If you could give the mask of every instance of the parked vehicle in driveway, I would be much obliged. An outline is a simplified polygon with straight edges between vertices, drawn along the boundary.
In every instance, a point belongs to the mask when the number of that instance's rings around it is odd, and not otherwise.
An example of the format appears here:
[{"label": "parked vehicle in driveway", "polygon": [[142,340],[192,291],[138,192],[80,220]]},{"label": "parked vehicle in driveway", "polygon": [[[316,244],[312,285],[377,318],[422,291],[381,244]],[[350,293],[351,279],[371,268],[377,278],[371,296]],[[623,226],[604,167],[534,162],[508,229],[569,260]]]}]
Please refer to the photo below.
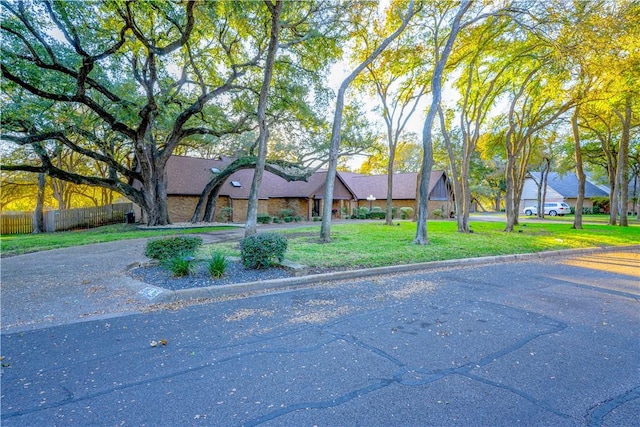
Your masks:
[{"label": "parked vehicle in driveway", "polygon": [[[563,202],[546,202],[544,205],[544,214],[551,216],[562,216],[571,213],[571,208],[567,203]],[[535,206],[525,207],[523,210],[524,214],[529,215],[538,215],[538,205],[533,205]]]}]

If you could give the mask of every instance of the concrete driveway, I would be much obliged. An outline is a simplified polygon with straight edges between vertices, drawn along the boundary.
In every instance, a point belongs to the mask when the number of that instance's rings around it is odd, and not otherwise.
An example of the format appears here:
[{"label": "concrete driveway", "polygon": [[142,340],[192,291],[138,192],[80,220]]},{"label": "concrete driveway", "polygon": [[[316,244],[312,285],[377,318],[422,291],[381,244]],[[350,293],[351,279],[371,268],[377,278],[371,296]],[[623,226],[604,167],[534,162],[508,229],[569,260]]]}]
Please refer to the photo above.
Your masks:
[{"label": "concrete driveway", "polygon": [[453,267],[410,273],[319,283],[315,286],[245,298],[230,298],[171,311],[139,313],[2,335],[2,424],[8,426],[43,425],[238,426],[242,425],[297,426],[501,426],[524,425],[573,426],[632,426],[640,420],[640,249],[468,267]]}]

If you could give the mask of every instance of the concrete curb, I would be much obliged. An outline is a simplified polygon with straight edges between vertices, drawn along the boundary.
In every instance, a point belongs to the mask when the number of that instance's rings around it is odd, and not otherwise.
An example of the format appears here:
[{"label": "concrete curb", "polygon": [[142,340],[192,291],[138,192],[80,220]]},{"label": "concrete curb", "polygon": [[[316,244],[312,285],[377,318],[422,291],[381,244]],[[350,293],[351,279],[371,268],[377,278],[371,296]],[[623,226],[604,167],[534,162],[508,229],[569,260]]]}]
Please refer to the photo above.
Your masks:
[{"label": "concrete curb", "polygon": [[455,268],[473,266],[551,258],[629,250],[640,250],[640,245],[632,245],[628,246],[617,246],[597,248],[587,248],[547,251],[535,253],[494,256],[399,265],[374,268],[342,271],[286,278],[243,283],[228,285],[217,285],[173,291],[151,285],[147,286],[138,293],[155,303],[162,303],[191,300],[195,299],[224,297],[251,293],[281,290],[293,287],[308,286],[321,282],[327,282],[351,279],[357,279],[380,275],[387,275],[451,267]]}]

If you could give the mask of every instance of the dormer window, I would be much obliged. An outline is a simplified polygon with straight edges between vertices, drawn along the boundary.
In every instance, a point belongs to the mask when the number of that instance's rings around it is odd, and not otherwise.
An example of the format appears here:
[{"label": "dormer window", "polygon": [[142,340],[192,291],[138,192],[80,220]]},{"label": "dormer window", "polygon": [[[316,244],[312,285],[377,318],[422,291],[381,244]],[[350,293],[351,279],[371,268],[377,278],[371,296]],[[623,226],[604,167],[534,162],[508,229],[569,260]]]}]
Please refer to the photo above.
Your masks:
[{"label": "dormer window", "polygon": [[231,185],[234,187],[238,188],[242,187],[241,183],[238,181],[231,181]]}]

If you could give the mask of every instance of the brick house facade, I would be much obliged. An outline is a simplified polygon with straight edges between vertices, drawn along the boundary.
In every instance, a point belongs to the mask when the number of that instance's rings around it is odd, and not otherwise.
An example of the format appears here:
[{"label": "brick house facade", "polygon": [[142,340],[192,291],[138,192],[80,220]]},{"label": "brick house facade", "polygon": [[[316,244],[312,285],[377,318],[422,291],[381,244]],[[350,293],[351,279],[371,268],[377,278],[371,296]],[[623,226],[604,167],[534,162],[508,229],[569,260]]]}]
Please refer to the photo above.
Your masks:
[{"label": "brick house facade", "polygon": [[[182,156],[172,156],[167,163],[168,193],[168,203],[169,215],[172,222],[185,222],[190,220],[199,197],[202,191],[215,172],[221,170],[232,161],[228,158],[205,159]],[[318,216],[322,213],[326,171],[317,171],[306,182],[298,181],[288,182],[282,178],[265,170],[259,194],[258,212],[276,216],[284,209],[292,209],[305,220],[311,220],[313,216]],[[338,218],[344,210],[349,213],[361,206],[369,207],[370,203],[366,198],[371,195],[377,199],[371,203],[384,209],[386,204],[387,182],[387,175],[369,176],[346,172],[338,172],[334,186],[334,199],[331,207]],[[231,222],[245,222],[253,172],[252,168],[235,172],[223,185],[217,203],[217,213],[223,208],[232,208]],[[443,171],[433,171],[431,177],[430,186],[429,209],[453,210],[453,194],[446,175]],[[417,181],[417,173],[394,174],[393,206],[415,208],[415,197]]]}]

